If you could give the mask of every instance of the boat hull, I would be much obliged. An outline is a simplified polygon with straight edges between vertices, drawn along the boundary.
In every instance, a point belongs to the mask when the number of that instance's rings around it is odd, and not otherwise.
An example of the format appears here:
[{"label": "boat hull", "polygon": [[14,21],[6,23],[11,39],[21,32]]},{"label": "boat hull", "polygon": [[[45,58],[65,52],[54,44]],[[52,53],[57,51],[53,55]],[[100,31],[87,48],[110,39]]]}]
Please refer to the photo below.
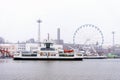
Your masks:
[{"label": "boat hull", "polygon": [[82,61],[84,59],[82,58],[22,58],[16,57],[18,58],[14,58],[14,60],[62,60],[60,61],[64,60],[63,61],[71,60],[78,61]]},{"label": "boat hull", "polygon": [[84,59],[106,59],[108,57],[104,56],[84,56]]}]

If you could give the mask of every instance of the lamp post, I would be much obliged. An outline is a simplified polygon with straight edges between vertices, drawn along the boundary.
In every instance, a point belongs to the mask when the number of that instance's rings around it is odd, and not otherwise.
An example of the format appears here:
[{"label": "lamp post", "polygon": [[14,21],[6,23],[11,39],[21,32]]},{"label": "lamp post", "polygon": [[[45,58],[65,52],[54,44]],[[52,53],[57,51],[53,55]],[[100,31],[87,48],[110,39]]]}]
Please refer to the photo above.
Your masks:
[{"label": "lamp post", "polygon": [[40,39],[40,23],[43,22],[39,19],[38,21],[37,19],[38,25],[38,45],[41,46]]}]

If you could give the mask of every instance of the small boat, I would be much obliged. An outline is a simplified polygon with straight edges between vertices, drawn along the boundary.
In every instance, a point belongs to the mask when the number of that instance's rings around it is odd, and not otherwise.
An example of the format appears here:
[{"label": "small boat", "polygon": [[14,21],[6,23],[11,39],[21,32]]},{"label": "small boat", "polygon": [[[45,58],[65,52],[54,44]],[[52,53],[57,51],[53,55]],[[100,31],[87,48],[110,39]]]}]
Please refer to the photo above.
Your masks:
[{"label": "small boat", "polygon": [[59,46],[54,44],[53,42],[49,40],[45,40],[43,43],[43,45],[37,49],[30,51],[19,51],[14,54],[13,59],[16,60],[83,60],[83,54],[75,51],[76,50],[64,50],[62,45]]},{"label": "small boat", "polygon": [[81,51],[79,52],[83,54],[83,58],[86,59],[107,59],[107,56],[105,55],[100,55],[96,52],[97,53],[91,53],[87,51],[88,52],[84,51]]},{"label": "small boat", "polygon": [[108,57],[106,56],[84,56],[84,59],[106,59]]}]

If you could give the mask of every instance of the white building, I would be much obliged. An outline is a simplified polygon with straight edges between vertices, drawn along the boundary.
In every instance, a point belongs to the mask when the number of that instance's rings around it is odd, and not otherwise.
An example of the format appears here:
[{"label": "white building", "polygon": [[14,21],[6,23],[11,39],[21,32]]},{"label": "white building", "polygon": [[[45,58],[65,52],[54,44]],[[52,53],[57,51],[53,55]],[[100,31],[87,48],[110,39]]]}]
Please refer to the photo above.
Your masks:
[{"label": "white building", "polygon": [[16,46],[16,51],[25,51],[26,49],[26,43],[19,43],[15,44]]},{"label": "white building", "polygon": [[36,43],[17,43],[16,46],[16,51],[30,51],[37,48],[38,46],[38,44]]},{"label": "white building", "polygon": [[30,51],[34,49],[37,49],[38,47],[38,43],[26,43],[26,51]]}]

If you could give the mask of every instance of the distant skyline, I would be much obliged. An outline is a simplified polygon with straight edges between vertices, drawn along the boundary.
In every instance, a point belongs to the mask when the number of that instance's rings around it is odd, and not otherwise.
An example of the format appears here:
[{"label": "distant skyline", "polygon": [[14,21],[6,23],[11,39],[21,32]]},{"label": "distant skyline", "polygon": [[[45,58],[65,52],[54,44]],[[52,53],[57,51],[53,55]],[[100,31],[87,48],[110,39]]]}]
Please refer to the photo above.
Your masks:
[{"label": "distant skyline", "polygon": [[[51,40],[52,39],[57,39],[57,28],[60,28],[61,30],[61,39],[65,40],[64,41],[64,42],[73,43],[73,35],[76,29],[82,25],[87,24],[92,24],[100,28],[103,33],[104,37],[104,44],[107,45],[112,45],[112,33],[114,30],[115,34],[115,44],[120,44],[120,8],[120,1],[118,0],[1,0],[0,3],[0,37],[2,37],[7,41],[11,42],[24,41],[29,40],[27,39],[34,38],[36,41],[38,38],[38,25],[37,20],[39,19],[43,22],[40,24],[41,34],[41,41],[42,41],[47,38],[47,35],[49,32]],[[83,41],[85,41],[84,39],[83,37]]]}]

